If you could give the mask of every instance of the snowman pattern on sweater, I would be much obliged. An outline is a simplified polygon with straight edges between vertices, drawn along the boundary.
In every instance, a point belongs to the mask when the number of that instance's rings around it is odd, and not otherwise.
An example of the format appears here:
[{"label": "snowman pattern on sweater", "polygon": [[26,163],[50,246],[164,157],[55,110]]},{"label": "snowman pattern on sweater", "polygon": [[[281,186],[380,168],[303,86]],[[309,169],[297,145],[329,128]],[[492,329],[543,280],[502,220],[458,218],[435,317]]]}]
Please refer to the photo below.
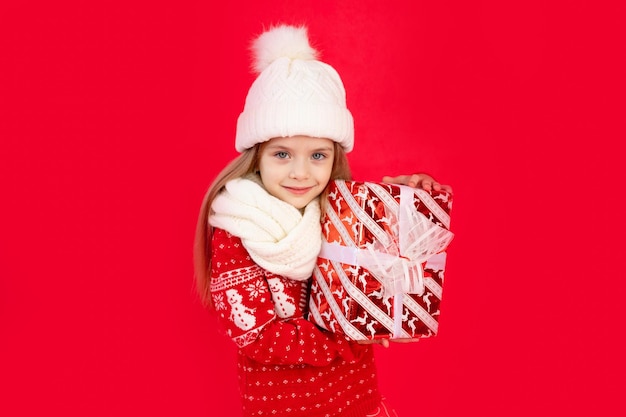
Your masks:
[{"label": "snowman pattern on sweater", "polygon": [[307,319],[310,280],[297,281],[264,270],[251,260],[240,239],[221,229],[215,229],[212,238],[213,254],[211,276],[211,292],[213,304],[221,325],[238,347],[238,359],[243,402],[246,416],[284,415],[303,416],[363,416],[380,402],[371,346],[351,343],[343,336],[324,331]]},{"label": "snowman pattern on sweater", "polygon": [[272,273],[261,268],[252,260],[239,239],[220,229],[216,229],[213,236],[214,254],[212,265],[211,291],[213,306],[219,315],[227,333],[241,348],[256,341],[262,332],[276,320],[303,319],[308,295],[308,281],[297,281]]},{"label": "snowman pattern on sweater", "polygon": [[248,330],[254,327],[256,322],[256,319],[254,315],[254,309],[246,307],[243,303],[243,297],[236,289],[228,289],[226,292],[227,300],[231,307],[231,311],[229,319],[239,328],[243,330]]},{"label": "snowman pattern on sweater", "polygon": [[285,286],[283,280],[277,277],[267,278],[267,280],[275,307],[276,314],[281,318],[286,318],[294,316],[296,309],[295,300],[285,292]]}]

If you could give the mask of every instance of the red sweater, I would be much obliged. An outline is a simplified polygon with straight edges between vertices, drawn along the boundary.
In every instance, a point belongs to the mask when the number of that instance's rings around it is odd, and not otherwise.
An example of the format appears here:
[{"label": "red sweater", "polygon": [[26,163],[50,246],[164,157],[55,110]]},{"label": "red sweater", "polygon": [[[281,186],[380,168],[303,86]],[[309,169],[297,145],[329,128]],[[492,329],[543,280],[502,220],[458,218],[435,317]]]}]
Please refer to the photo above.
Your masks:
[{"label": "red sweater", "polygon": [[268,272],[254,263],[238,238],[220,229],[214,229],[212,243],[212,271],[211,290],[213,302],[219,318],[229,335],[239,347],[238,370],[243,403],[244,416],[332,417],[362,417],[376,409],[380,402],[372,346],[349,342],[343,337],[322,330],[306,319],[309,281],[295,281]]}]

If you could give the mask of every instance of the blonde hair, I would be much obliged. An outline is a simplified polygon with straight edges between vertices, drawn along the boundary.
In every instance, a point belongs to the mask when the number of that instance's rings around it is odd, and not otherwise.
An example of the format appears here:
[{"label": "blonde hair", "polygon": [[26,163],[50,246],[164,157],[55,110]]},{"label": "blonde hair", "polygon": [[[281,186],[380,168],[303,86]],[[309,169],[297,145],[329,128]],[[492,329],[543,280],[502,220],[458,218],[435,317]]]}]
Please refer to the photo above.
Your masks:
[{"label": "blonde hair", "polygon": [[[257,144],[253,147],[245,150],[233,160],[219,173],[210,186],[203,199],[200,210],[196,227],[193,254],[196,289],[201,300],[205,306],[212,307],[210,287],[212,250],[211,243],[213,228],[209,225],[208,220],[212,203],[215,198],[224,188],[227,182],[234,179],[243,177],[258,170],[259,157],[266,142],[262,144]],[[348,160],[343,147],[334,141],[334,159],[330,178],[351,180],[351,173]],[[321,195],[322,203],[327,195],[327,188]]]}]

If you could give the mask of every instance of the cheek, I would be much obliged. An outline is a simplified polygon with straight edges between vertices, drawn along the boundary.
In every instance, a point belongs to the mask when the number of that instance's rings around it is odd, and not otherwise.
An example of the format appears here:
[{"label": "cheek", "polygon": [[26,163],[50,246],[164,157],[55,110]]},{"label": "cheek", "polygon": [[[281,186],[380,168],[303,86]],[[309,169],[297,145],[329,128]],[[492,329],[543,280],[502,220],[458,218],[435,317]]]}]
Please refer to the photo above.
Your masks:
[{"label": "cheek", "polygon": [[270,190],[275,182],[276,182],[275,178],[275,174],[270,171],[268,172],[262,172],[260,173],[261,181],[263,185],[266,190]]},{"label": "cheek", "polygon": [[262,181],[267,181],[272,180],[279,176],[282,170],[282,168],[279,164],[259,163],[259,173]]},{"label": "cheek", "polygon": [[318,175],[317,175],[319,183],[325,187],[328,183],[331,177],[332,171],[332,165],[330,165],[319,171]]},{"label": "cheek", "polygon": [[265,187],[267,181],[269,181],[272,175],[272,171],[270,170],[265,166],[259,166],[259,171],[258,171],[261,181]]}]

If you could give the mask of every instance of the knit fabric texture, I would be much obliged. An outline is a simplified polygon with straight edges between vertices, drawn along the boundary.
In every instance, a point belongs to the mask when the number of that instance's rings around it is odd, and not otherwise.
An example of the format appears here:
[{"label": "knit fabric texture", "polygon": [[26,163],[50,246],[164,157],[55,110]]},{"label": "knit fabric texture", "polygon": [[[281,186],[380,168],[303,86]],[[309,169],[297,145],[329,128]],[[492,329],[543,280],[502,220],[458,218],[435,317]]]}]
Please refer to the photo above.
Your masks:
[{"label": "knit fabric texture", "polygon": [[306,319],[309,281],[295,281],[263,269],[252,260],[239,238],[222,229],[214,229],[211,243],[213,253],[211,277],[211,294],[218,320],[239,348],[238,367],[244,417],[282,416],[287,417],[363,417],[376,410],[380,402],[372,347],[348,341],[345,337],[322,330]]},{"label": "knit fabric texture", "polygon": [[240,387],[242,394],[244,417],[277,416],[286,417],[364,417],[377,409],[381,401],[377,388],[377,378],[374,364],[373,349],[368,349],[366,354],[358,363],[350,363],[339,359],[324,367],[315,367],[304,365],[260,365],[244,356],[238,362]]},{"label": "knit fabric texture", "polygon": [[222,192],[215,198],[211,206],[212,212],[208,222],[214,227],[221,228],[242,239],[243,244],[256,264],[271,272],[298,280],[307,280],[311,275],[321,247],[320,201],[316,198],[306,206],[303,213],[293,206],[269,194],[262,186],[258,177],[250,176],[229,181]]},{"label": "knit fabric texture", "polygon": [[306,27],[280,25],[261,34],[253,43],[254,59],[254,67],[259,73],[248,92],[243,111],[238,118],[235,147],[239,152],[275,137],[287,137],[300,135],[330,139],[341,144],[346,152],[352,151],[354,143],[354,124],[352,116],[346,105],[346,93],[340,77],[336,70],[329,65],[316,59],[317,51],[310,46]]}]

